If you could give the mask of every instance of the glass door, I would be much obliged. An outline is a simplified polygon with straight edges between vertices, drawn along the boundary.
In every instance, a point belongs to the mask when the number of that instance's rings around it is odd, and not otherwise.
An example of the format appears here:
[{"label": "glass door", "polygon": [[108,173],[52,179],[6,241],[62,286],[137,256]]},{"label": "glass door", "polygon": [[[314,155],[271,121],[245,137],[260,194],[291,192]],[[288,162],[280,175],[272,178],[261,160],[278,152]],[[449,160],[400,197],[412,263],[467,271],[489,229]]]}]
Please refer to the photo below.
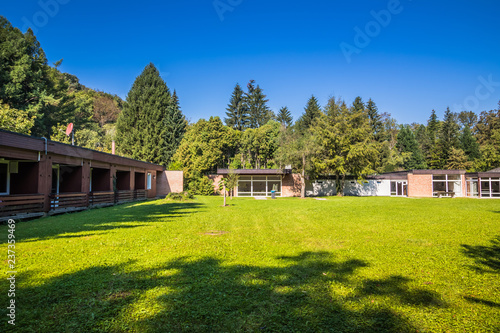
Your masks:
[{"label": "glass door", "polygon": [[407,196],[407,181],[391,181],[391,196]]}]

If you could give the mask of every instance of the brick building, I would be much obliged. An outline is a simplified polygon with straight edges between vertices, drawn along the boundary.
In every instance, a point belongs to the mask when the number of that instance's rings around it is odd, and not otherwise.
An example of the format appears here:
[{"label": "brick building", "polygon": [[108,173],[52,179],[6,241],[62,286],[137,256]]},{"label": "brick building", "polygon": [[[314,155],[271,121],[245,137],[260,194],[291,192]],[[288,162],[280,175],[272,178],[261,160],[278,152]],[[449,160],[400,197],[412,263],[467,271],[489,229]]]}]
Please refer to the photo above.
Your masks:
[{"label": "brick building", "polygon": [[[344,195],[351,196],[388,196],[411,197],[467,197],[500,198],[500,170],[494,170],[483,173],[468,173],[464,170],[411,170],[371,176],[367,177],[365,181],[360,183],[355,179],[348,177],[345,182]],[[255,197],[271,195],[270,191],[275,187],[277,196],[286,197],[300,196],[300,175],[292,174],[291,170],[234,170],[240,175],[239,184],[235,192],[235,196],[248,196]],[[336,195],[335,180],[330,177],[325,177],[317,180],[306,181],[306,196],[331,196]],[[213,175],[214,185],[222,177],[228,174],[229,170],[220,168],[217,175]]]},{"label": "brick building", "polygon": [[180,192],[183,188],[182,172],[166,171],[162,166],[83,148],[11,132],[0,130],[0,221],[11,217],[22,218],[84,209],[91,207],[164,196],[170,192]]}]

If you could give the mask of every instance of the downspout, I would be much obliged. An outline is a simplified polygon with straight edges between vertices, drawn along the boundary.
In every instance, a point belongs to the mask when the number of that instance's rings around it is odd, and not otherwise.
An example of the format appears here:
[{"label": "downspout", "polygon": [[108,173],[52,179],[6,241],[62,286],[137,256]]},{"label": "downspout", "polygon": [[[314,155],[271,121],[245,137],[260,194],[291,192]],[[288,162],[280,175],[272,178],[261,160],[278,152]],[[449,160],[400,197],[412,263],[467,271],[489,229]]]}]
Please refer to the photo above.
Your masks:
[{"label": "downspout", "polygon": [[47,155],[47,152],[48,142],[47,138],[43,137],[41,138],[45,140],[45,155]]}]

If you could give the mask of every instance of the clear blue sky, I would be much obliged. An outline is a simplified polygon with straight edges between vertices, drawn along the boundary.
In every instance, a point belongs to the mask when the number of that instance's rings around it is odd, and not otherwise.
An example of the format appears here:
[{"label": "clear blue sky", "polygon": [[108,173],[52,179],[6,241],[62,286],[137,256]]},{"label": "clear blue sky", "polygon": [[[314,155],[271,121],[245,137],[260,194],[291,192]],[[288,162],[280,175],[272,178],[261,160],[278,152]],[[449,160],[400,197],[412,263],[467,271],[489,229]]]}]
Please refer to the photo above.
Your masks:
[{"label": "clear blue sky", "polygon": [[[64,58],[61,70],[78,76],[84,85],[121,96],[125,98],[135,79],[149,62],[155,63],[171,90],[177,89],[183,112],[192,122],[212,115],[223,117],[235,83],[245,86],[250,79],[256,80],[270,99],[269,105],[275,112],[282,106],[288,106],[296,120],[300,116],[309,97],[314,93],[323,106],[331,95],[340,96],[350,103],[359,95],[366,101],[372,97],[381,112],[388,112],[401,123],[426,122],[433,108],[441,118],[447,106],[456,111],[463,109],[478,111],[495,109],[500,98],[500,2],[496,0],[467,1],[463,0],[443,1],[417,0],[363,1],[218,0],[166,1],[43,0],[39,1],[4,1],[0,14],[24,31],[32,26],[51,63]],[[377,20],[372,13],[381,13]],[[219,4],[219,13],[214,5]]]}]

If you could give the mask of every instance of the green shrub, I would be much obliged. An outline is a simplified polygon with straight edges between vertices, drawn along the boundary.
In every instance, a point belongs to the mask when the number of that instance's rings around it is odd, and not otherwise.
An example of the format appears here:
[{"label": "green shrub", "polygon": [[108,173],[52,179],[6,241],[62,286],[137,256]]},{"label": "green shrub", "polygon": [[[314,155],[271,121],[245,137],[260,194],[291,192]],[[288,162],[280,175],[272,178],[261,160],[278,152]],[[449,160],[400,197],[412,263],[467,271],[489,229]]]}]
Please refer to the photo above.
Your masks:
[{"label": "green shrub", "polygon": [[191,178],[188,184],[188,189],[196,195],[203,195],[205,196],[214,195],[215,192],[214,189],[213,181],[211,180],[206,176],[200,176],[202,177]]},{"label": "green shrub", "polygon": [[165,199],[170,200],[178,201],[182,201],[194,199],[194,195],[188,191],[183,191],[185,192],[177,193],[172,192],[167,195]]}]

